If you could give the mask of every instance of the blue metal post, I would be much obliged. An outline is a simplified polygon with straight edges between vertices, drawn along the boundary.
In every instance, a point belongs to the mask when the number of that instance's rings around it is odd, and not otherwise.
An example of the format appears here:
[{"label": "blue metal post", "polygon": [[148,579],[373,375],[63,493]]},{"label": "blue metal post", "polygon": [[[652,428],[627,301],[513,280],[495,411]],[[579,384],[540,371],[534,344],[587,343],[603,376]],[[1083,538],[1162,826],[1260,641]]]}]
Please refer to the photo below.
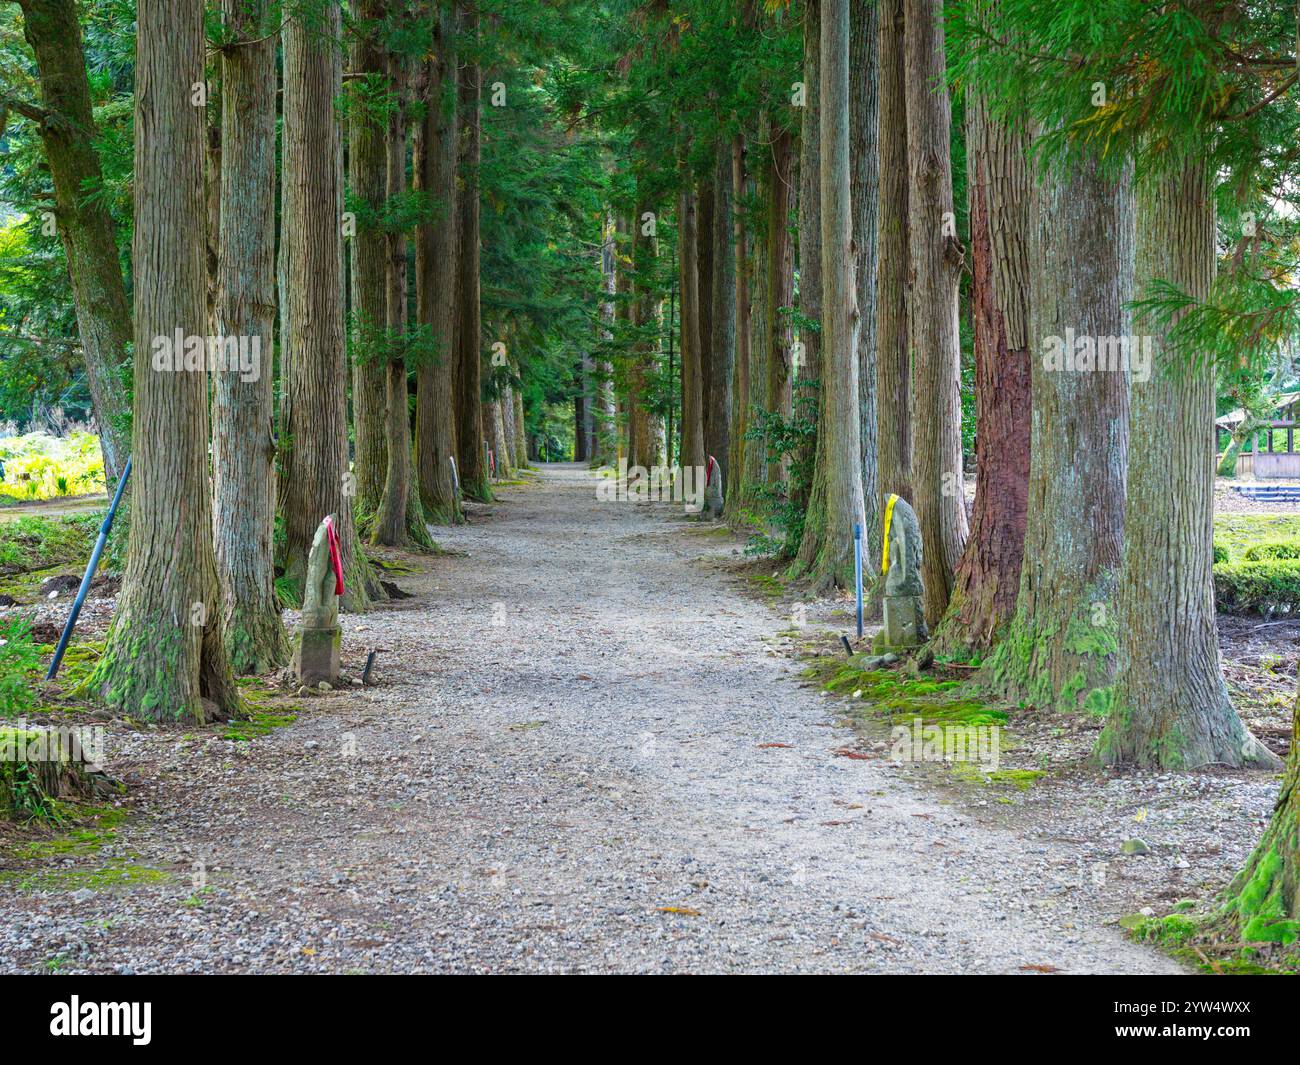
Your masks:
[{"label": "blue metal post", "polygon": [[853,530],[854,542],[856,609],[857,635],[860,640],[863,636],[864,631],[863,616],[862,560],[861,546],[862,530],[861,524],[855,522]]},{"label": "blue metal post", "polygon": [[128,458],[107,514],[102,524],[93,550],[75,600],[61,636],[45,679],[50,680],[55,677],[76,623],[107,540],[125,487],[130,474],[132,459]]}]

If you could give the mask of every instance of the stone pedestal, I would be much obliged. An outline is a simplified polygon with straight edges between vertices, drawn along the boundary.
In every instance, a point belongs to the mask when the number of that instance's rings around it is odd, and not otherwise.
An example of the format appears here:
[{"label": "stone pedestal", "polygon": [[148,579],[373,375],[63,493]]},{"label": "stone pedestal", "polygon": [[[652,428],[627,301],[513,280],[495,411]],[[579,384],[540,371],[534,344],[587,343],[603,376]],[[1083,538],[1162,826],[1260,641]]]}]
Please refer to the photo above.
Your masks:
[{"label": "stone pedestal", "polygon": [[300,683],[314,689],[322,680],[333,686],[338,684],[340,674],[341,628],[303,628],[294,637],[293,667],[294,673]]},{"label": "stone pedestal", "polygon": [[927,633],[921,598],[917,596],[892,596],[886,595],[883,600],[883,629],[881,635],[881,649],[911,648],[922,644]]}]

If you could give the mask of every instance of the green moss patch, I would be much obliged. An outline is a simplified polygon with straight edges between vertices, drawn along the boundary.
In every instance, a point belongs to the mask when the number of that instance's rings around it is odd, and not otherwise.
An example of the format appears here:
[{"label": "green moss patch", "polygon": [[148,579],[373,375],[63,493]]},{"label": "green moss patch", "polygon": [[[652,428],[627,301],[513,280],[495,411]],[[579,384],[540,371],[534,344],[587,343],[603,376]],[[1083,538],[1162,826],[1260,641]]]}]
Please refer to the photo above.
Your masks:
[{"label": "green moss patch", "polygon": [[135,853],[103,854],[104,850],[118,843],[118,829],[125,821],[126,811],[108,806],[64,806],[65,814],[75,820],[75,827],[51,837],[27,841],[12,847],[5,858],[18,862],[21,868],[0,870],[0,884],[22,891],[49,891],[104,890],[126,888],[168,880],[172,874],[164,870],[142,864]]},{"label": "green moss patch", "polygon": [[276,706],[270,701],[276,693],[259,677],[245,677],[238,680],[246,715],[235,718],[223,725],[221,735],[223,739],[239,742],[248,742],[255,738],[267,735],[276,729],[293,725],[302,709],[297,705]]}]

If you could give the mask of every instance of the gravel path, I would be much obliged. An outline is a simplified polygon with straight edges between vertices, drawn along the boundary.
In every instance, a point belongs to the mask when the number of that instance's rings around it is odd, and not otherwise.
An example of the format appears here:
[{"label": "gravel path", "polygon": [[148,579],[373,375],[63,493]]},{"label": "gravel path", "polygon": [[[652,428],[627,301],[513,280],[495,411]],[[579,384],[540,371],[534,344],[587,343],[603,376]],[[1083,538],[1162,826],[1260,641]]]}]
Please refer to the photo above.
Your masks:
[{"label": "gravel path", "polygon": [[[537,485],[510,489],[471,525],[441,532],[445,549],[430,574],[401,582],[420,597],[346,623],[346,664],[380,645],[381,686],[309,699],[297,723],[240,745],[208,733],[114,732],[109,770],[130,779],[137,812],[91,861],[167,872],[165,879],[40,891],[0,878],[0,971],[57,971],[1014,972],[1041,965],[1071,972],[1179,972],[1166,957],[1124,940],[1071,891],[1079,875],[1067,851],[981,824],[884,764],[835,756],[853,734],[831,725],[828,701],[797,684],[797,667],[762,641],[788,624],[716,572],[733,543],[685,524],[669,504],[597,503],[592,475],[574,466],[547,466]],[[191,886],[200,867],[207,887]]]}]

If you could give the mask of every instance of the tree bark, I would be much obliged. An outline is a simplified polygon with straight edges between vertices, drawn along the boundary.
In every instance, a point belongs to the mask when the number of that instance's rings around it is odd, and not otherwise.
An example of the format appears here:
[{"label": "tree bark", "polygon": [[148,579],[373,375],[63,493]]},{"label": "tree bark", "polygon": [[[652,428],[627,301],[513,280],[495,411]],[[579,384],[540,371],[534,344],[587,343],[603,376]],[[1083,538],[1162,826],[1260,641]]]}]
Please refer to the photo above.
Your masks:
[{"label": "tree bark", "polygon": [[459,126],[457,91],[456,27],[454,13],[441,5],[434,34],[434,55],[428,65],[430,84],[427,106],[418,143],[415,177],[417,188],[433,199],[436,218],[419,226],[416,253],[417,314],[420,322],[429,328],[436,350],[417,367],[416,460],[420,495],[428,521],[449,525],[462,518],[451,470],[451,458],[455,454],[454,383],[454,328],[456,309],[457,198],[456,179]]},{"label": "tree bark", "polygon": [[857,347],[859,328],[851,198],[849,53],[850,31],[849,0],[822,0],[820,16],[820,136],[821,246],[823,291],[821,368],[822,398],[812,493],[797,562],[816,589],[853,587],[855,569],[853,529],[865,521],[860,455],[861,441]]},{"label": "tree bark", "polygon": [[[459,104],[461,111],[461,179],[458,215],[457,298],[458,327],[456,337],[458,371],[457,400],[457,462],[463,496],[488,503],[492,498],[484,452],[484,431],[481,395],[480,231],[479,169],[481,157],[481,135],[480,114],[482,77],[480,64],[467,60],[459,70]],[[479,13],[476,3],[461,4],[461,22],[466,38],[476,43],[479,33]]]},{"label": "tree bark", "polygon": [[960,351],[957,296],[964,254],[956,235],[950,148],[951,106],[945,82],[945,56],[941,0],[906,0],[904,37],[909,187],[909,243],[913,280],[909,332],[914,350],[917,411],[913,434],[912,500],[922,531],[925,618],[932,629],[938,626],[948,605],[956,568],[968,534],[964,497],[961,442]]},{"label": "tree bark", "polygon": [[[356,483],[356,508],[365,532],[369,535],[382,498],[387,461],[385,422],[387,388],[383,344],[387,313],[386,277],[387,245],[381,222],[386,191],[385,126],[363,106],[349,119],[348,184],[353,199],[361,209],[351,247],[352,412],[354,444],[353,467]],[[379,40],[379,25],[385,10],[382,0],[359,0],[355,11],[359,24],[353,38],[351,64],[353,72],[372,76],[385,74],[385,56]]]},{"label": "tree bark", "polygon": [[[417,492],[412,490],[412,446],[407,368],[404,355],[408,331],[407,235],[405,231],[392,225],[385,233],[385,284],[386,340],[397,348],[385,353],[385,449],[387,460],[383,490],[373,533],[373,542],[389,546],[429,548],[433,547]],[[386,166],[386,201],[391,205],[407,192],[407,93],[408,71],[403,57],[391,51],[387,56],[388,77],[397,101],[387,124],[385,144]]]},{"label": "tree bark", "polygon": [[[653,341],[639,336],[632,342],[627,379],[627,403],[628,453],[630,464],[648,469],[655,464],[655,437],[648,400],[648,376],[653,358]],[[637,333],[648,329],[655,319],[654,278],[655,237],[646,232],[645,216],[650,210],[649,204],[639,199],[631,225],[632,249],[631,297],[628,309],[628,325]]]},{"label": "tree bark", "polygon": [[858,365],[861,474],[865,521],[863,543],[865,548],[864,579],[879,572],[876,560],[881,557],[882,512],[878,473],[879,461],[877,406],[877,257],[880,180],[878,141],[879,95],[878,72],[878,0],[855,3],[851,15],[850,62],[850,144],[854,266],[859,335],[857,341]]},{"label": "tree bark", "polygon": [[911,270],[908,227],[908,133],[904,68],[904,0],[880,0],[879,39],[879,126],[880,188],[876,324],[877,340],[879,489],[883,497],[893,493],[912,501],[911,471],[912,467],[911,366],[908,315]]},{"label": "tree bark", "polygon": [[679,246],[682,400],[682,421],[681,466],[689,468],[703,468],[705,464],[702,410],[702,382],[700,361],[699,308],[697,261],[698,241],[695,191],[689,184],[685,184],[679,196]]},{"label": "tree bark", "polygon": [[520,468],[526,467],[528,463],[524,405],[522,391],[516,390],[513,396],[513,406],[512,415],[514,419],[516,438],[518,442],[518,464]]},{"label": "tree bark", "polygon": [[705,365],[705,408],[704,429],[706,454],[713,457],[721,470],[724,499],[735,489],[730,480],[732,472],[728,467],[730,456],[730,423],[732,400],[732,378],[736,339],[736,250],[734,246],[731,144],[720,139],[716,149],[713,189],[711,279],[710,291],[711,301],[709,357]]},{"label": "tree bark", "polygon": [[699,344],[698,364],[700,377],[701,411],[701,425],[704,459],[706,466],[710,450],[709,424],[710,384],[713,379],[711,367],[712,356],[714,307],[713,302],[715,174],[711,171],[697,183],[696,235],[697,293]]},{"label": "tree bark", "polygon": [[743,134],[737,134],[731,143],[732,239],[734,247],[734,356],[732,361],[731,400],[728,433],[729,453],[726,468],[733,471],[733,485],[724,498],[724,515],[733,523],[738,522],[742,512],[752,501],[756,481],[748,481],[745,475],[746,457],[749,446],[744,436],[748,428],[751,402],[750,382],[752,377],[749,320],[750,294],[750,271],[746,235],[740,206],[745,190],[745,143]]},{"label": "tree bark", "polygon": [[1042,354],[1031,354],[1032,403],[1031,454],[1024,552],[1016,611],[1006,635],[987,662],[983,675],[1004,698],[1038,707],[1105,711],[1116,646],[1112,600],[1123,538],[1129,399],[1127,373],[1057,369],[1047,356],[1070,338],[1122,337],[1131,333],[1133,214],[1129,175],[1107,176],[1090,160],[1051,168],[1035,190],[1031,214],[1028,275],[1031,279],[1029,336],[1043,345]]},{"label": "tree bark", "polygon": [[[1129,451],[1126,519],[1118,594],[1119,664],[1098,749],[1104,763],[1194,770],[1211,764],[1279,766],[1278,760],[1246,730],[1231,703],[1222,673],[1211,571],[1213,556],[1215,375],[1162,358],[1176,319],[1167,327],[1143,323],[1161,330],[1154,338],[1149,380],[1134,372],[1130,394],[1130,433],[1144,444]],[[1146,178],[1138,187],[1135,285],[1141,297],[1151,283],[1164,280],[1198,301],[1208,298],[1217,260],[1213,172],[1203,159],[1184,158],[1166,162],[1167,172]]]},{"label": "tree bark", "polygon": [[130,445],[127,428],[129,406],[124,386],[128,346],[132,339],[132,320],[111,216],[101,199],[85,196],[86,188],[98,188],[102,182],[80,22],[74,0],[21,0],[24,35],[36,58],[43,106],[49,117],[38,128],[54,189],[54,208],[59,235],[63,244],[89,390],[99,433],[108,489],[111,494],[124,467]]},{"label": "tree bark", "polygon": [[[806,0],[803,33],[803,71],[805,103],[801,119],[799,215],[798,221],[799,313],[810,324],[801,326],[798,333],[803,355],[791,369],[795,385],[792,403],[796,418],[818,421],[822,397],[817,386],[800,382],[817,382],[822,375],[821,360],[822,275],[821,242],[822,237],[820,171],[820,0]],[[791,486],[791,498],[797,509],[805,513],[809,510],[816,455],[816,441],[814,437],[796,452],[793,460],[797,468],[807,472]]]},{"label": "tree bark", "polygon": [[[596,417],[596,453],[592,464],[599,466],[614,466],[617,462],[617,426],[612,364],[607,358],[599,362],[599,382],[597,388]],[[613,341],[612,327],[616,317],[615,295],[617,291],[618,253],[615,222],[612,214],[606,214],[602,229],[601,264],[603,297],[600,308],[599,340],[607,345]]]},{"label": "tree bark", "polygon": [[[736,397],[748,407],[745,430],[752,430],[752,412],[755,408],[765,411],[772,410],[768,397],[772,352],[771,313],[772,295],[771,258],[774,235],[770,228],[774,182],[774,156],[778,150],[777,137],[785,131],[774,130],[768,114],[761,111],[753,155],[753,194],[759,207],[749,233],[746,274],[749,293],[748,326],[748,391]],[[747,501],[761,499],[771,473],[775,481],[780,479],[781,469],[778,463],[769,464],[766,443],[759,439],[746,441],[739,479]],[[784,133],[787,169],[789,135]],[[783,360],[789,355],[783,350],[776,356]],[[777,401],[779,410],[780,391],[778,386]]]},{"label": "tree bark", "polygon": [[133,453],[134,491],[126,572],[105,653],[85,685],[113,708],[144,720],[202,723],[238,712],[239,701],[223,639],[221,597],[213,545],[208,459],[209,423],[207,372],[154,365],[156,343],[181,335],[201,341],[206,335],[206,293],[204,171],[204,111],[191,103],[192,88],[204,75],[203,7],[199,0],[142,0],[138,7],[135,80],[134,233],[135,300]]},{"label": "tree bark", "polygon": [[352,510],[353,484],[347,461],[346,357],[341,299],[340,138],[333,107],[341,84],[341,64],[333,43],[341,33],[339,6],[330,4],[322,22],[290,16],[283,27],[283,158],[284,206],[281,237],[286,250],[285,297],[288,330],[282,341],[283,390],[281,495],[286,538],[284,564],[286,576],[299,589],[305,579],[307,558],[317,528],[325,516],[334,515],[340,538],[345,581],[344,607],[358,611],[368,604],[373,584],[355,529]]},{"label": "tree bark", "polygon": [[972,270],[972,305],[976,377],[977,475],[971,534],[956,573],[949,609],[932,642],[940,653],[960,654],[992,647],[1014,614],[1023,557],[1030,459],[1031,375],[1028,335],[1029,295],[1028,251],[1029,205],[1032,195],[1029,167],[1029,137],[990,115],[986,99],[969,89],[966,98],[968,189]]},{"label": "tree bark", "polygon": [[1295,945],[1300,939],[1300,699],[1299,695],[1293,706],[1292,733],[1285,774],[1271,818],[1259,842],[1241,871],[1225,891],[1217,924],[1218,938],[1247,943],[1274,943],[1290,949],[1292,968],[1298,960]]},{"label": "tree bark", "polygon": [[232,667],[236,673],[266,673],[288,662],[289,645],[274,587],[273,531],[275,510],[274,352],[276,156],[276,41],[266,35],[267,0],[224,0],[223,12],[227,30],[237,35],[238,44],[222,54],[223,101],[216,334],[259,344],[258,374],[247,382],[236,372],[217,373],[214,381],[212,464],[216,563],[224,601],[224,633]]}]

